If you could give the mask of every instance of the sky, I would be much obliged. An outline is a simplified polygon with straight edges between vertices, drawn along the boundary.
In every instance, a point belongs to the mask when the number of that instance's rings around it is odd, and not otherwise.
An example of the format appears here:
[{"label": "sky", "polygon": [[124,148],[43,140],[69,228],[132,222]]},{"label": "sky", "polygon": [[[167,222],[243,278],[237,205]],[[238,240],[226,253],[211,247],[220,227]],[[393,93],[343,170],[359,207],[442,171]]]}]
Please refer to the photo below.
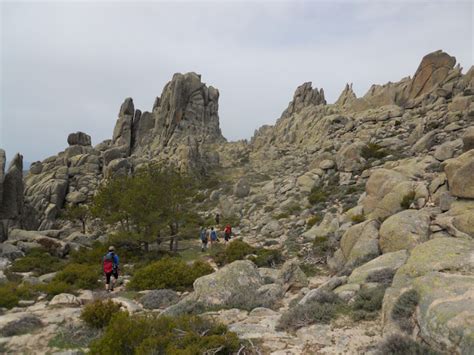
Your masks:
[{"label": "sky", "polygon": [[136,108],[150,112],[154,101],[174,73],[194,71],[202,75],[202,81],[220,90],[219,111],[222,133],[228,140],[249,139],[261,125],[274,123],[289,103],[297,86],[310,80],[314,87],[323,88],[329,104],[335,101],[347,82],[351,82],[357,95],[362,97],[372,84],[381,84],[413,75],[422,57],[430,52],[441,49],[456,57],[466,72],[473,63],[473,2],[452,0],[348,1],[176,1],[172,2],[154,1],[0,1],[0,145],[10,158],[17,152],[23,153],[25,161],[42,160],[67,148],[67,134],[81,130],[91,135],[93,145],[111,137],[120,105],[126,97],[133,97]]}]

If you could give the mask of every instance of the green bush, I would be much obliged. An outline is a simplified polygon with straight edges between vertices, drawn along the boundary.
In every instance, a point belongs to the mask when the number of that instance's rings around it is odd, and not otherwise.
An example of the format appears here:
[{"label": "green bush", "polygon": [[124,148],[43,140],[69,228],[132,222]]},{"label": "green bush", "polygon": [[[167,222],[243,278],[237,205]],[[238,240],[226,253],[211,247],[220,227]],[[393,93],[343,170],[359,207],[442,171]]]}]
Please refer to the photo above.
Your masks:
[{"label": "green bush", "polygon": [[226,327],[195,316],[181,316],[177,318],[149,316],[130,316],[126,313],[121,312],[113,316],[103,335],[98,339],[92,342],[90,349],[90,354],[201,354],[233,354],[240,348],[240,341],[234,333],[228,331]]},{"label": "green bush", "polygon": [[290,216],[291,215],[287,212],[281,212],[281,213],[274,215],[273,218],[277,220],[289,218]]},{"label": "green bush", "polygon": [[308,228],[308,229],[312,227],[316,224],[320,222],[321,222],[322,218],[321,215],[318,214],[311,217],[307,220],[306,224]]},{"label": "green bush", "polygon": [[367,279],[366,277],[366,282],[374,283],[378,283],[386,285],[390,285],[392,281],[395,274],[395,270],[388,268],[384,268],[375,271],[368,275]]},{"label": "green bush", "polygon": [[316,236],[313,242],[313,251],[317,256],[325,255],[332,250],[329,244],[329,238],[324,236]]},{"label": "green bush", "polygon": [[372,143],[368,143],[365,147],[363,147],[361,151],[361,155],[363,158],[367,160],[372,158],[375,159],[380,159],[388,155],[386,151],[380,146],[377,144]]},{"label": "green bush", "polygon": [[68,323],[63,325],[62,325],[55,331],[55,335],[48,343],[48,347],[52,348],[61,349],[70,349],[87,348],[92,340],[96,339],[100,334],[100,330],[93,328],[80,324],[74,324]]},{"label": "green bush", "polygon": [[97,242],[92,245],[91,249],[83,247],[76,251],[72,251],[70,255],[70,259],[72,263],[81,264],[100,265],[102,261],[103,256],[107,253],[108,245],[102,244]]},{"label": "green bush", "polygon": [[277,265],[281,264],[284,260],[280,250],[272,249],[265,249],[257,249],[255,253],[257,256],[249,258],[259,267],[274,267]]},{"label": "green bush", "polygon": [[82,264],[70,263],[61,271],[57,273],[53,280],[53,281],[58,282],[63,282],[71,286],[76,289],[93,289],[98,288],[99,284],[98,280],[101,274],[100,271],[100,265],[95,266]]},{"label": "green bush", "polygon": [[164,289],[164,288],[173,289],[178,291],[182,291],[190,289],[197,278],[212,273],[214,270],[209,264],[203,261],[196,261],[191,265],[186,264],[184,261],[178,258],[171,258],[167,257],[160,260],[135,271],[133,277],[128,285],[128,289],[135,290]]},{"label": "green bush", "polygon": [[376,354],[379,355],[440,355],[440,353],[422,344],[418,343],[407,337],[396,334],[391,336],[379,345]]},{"label": "green bush", "polygon": [[252,254],[257,250],[253,247],[243,241],[239,240],[232,240],[226,247],[222,246],[213,245],[211,251],[211,255],[218,266],[222,266],[231,262],[244,259],[247,255]]},{"label": "green bush", "polygon": [[35,288],[28,284],[19,284],[11,282],[7,282],[7,283],[0,285],[0,307],[4,307],[9,309],[17,306],[20,300],[25,300],[32,299],[35,295]]},{"label": "green bush", "polygon": [[400,205],[403,209],[409,209],[411,204],[415,201],[415,197],[416,195],[414,191],[411,191],[403,197],[401,202]]},{"label": "green bush", "polygon": [[56,281],[54,280],[46,284],[41,284],[36,286],[36,289],[40,291],[45,292],[48,296],[52,297],[59,294],[64,293],[71,293],[73,290],[73,286],[63,281]]},{"label": "green bush", "polygon": [[80,318],[88,325],[93,328],[97,328],[98,329],[103,328],[109,324],[112,317],[116,313],[120,312],[120,305],[109,299],[105,301],[100,300],[87,304],[82,311]]},{"label": "green bush", "polygon": [[413,330],[414,325],[411,319],[414,313],[419,302],[419,296],[416,290],[412,289],[403,293],[398,299],[394,305],[391,314],[392,319],[397,322],[401,329],[409,333]]},{"label": "green bush", "polygon": [[317,204],[318,203],[326,202],[328,195],[320,186],[317,186],[313,187],[308,198],[309,203],[313,205]]},{"label": "green bush", "polygon": [[316,265],[307,263],[304,263],[300,265],[301,270],[304,272],[307,277],[313,277],[319,274],[321,270]]},{"label": "green bush", "polygon": [[57,257],[51,255],[46,251],[42,249],[31,249],[25,257],[17,259],[13,262],[10,268],[10,271],[15,272],[33,272],[37,276],[57,271],[61,269],[64,265],[64,261]]},{"label": "green bush", "polygon": [[356,224],[364,222],[366,218],[364,214],[357,214],[359,215],[354,215],[351,217],[351,221]]}]

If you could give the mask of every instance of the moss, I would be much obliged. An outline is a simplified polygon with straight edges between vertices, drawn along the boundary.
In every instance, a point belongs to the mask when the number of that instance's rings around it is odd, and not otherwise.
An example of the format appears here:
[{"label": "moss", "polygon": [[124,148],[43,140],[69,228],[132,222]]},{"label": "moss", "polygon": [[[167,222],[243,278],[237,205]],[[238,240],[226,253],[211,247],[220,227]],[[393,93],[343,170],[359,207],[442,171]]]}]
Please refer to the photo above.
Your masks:
[{"label": "moss", "polygon": [[351,217],[351,221],[356,224],[364,222],[366,219],[366,218],[364,214],[357,214],[359,215],[354,215]]}]

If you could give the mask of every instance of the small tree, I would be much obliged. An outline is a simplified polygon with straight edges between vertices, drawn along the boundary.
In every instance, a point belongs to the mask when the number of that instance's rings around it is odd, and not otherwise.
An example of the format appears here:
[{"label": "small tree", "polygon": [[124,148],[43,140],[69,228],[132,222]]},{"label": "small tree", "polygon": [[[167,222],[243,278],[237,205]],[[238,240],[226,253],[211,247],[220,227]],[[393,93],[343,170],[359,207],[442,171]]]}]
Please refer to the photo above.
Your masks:
[{"label": "small tree", "polygon": [[63,218],[72,222],[80,221],[81,225],[81,232],[84,233],[86,232],[86,224],[90,216],[90,212],[88,207],[85,205],[71,205],[67,206],[62,215]]},{"label": "small tree", "polygon": [[156,238],[160,244],[163,229],[169,228],[170,236],[170,250],[176,250],[179,225],[183,223],[193,215],[190,211],[190,199],[194,195],[193,180],[189,177],[181,174],[170,168],[165,168],[155,165],[151,165],[139,170],[132,176],[122,176],[113,178],[101,187],[93,200],[92,214],[110,225],[119,225],[121,230],[128,233],[131,238],[138,239],[148,251],[148,244]]}]

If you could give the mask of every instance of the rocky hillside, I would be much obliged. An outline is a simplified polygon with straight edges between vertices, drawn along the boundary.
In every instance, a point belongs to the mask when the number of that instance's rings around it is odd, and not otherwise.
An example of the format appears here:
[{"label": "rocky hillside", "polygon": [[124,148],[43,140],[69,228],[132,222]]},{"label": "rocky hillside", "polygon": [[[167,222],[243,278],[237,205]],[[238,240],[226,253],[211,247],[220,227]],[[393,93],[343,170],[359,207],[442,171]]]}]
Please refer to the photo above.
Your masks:
[{"label": "rocky hillside", "polygon": [[[256,267],[251,261],[237,261],[195,281],[193,293],[183,295],[162,313],[175,316],[193,311],[223,322],[241,338],[259,342],[263,353],[281,354],[344,353],[375,353],[380,339],[396,335],[442,354],[471,354],[474,344],[474,66],[464,72],[454,57],[440,51],[425,55],[413,76],[383,85],[373,85],[363,97],[357,98],[349,83],[334,104],[327,104],[323,91],[306,82],[297,88],[293,98],[274,126],[264,126],[257,130],[250,141],[226,142],[219,129],[218,90],[201,82],[200,76],[194,73],[175,74],[157,99],[151,112],[136,110],[131,98],[126,99],[120,109],[112,139],[91,147],[91,137],[81,132],[70,134],[66,150],[33,165],[21,185],[21,156],[17,157],[5,177],[0,168],[0,207],[0,219],[13,221],[13,226],[38,231],[28,232],[10,228],[10,238],[3,243],[3,257],[11,259],[28,250],[28,244],[44,238],[53,238],[61,255],[84,244],[89,246],[100,234],[93,230],[79,237],[73,226],[56,218],[64,205],[80,205],[89,202],[104,179],[131,172],[150,161],[171,163],[184,171],[203,172],[212,167],[222,177],[219,185],[199,191],[203,197],[195,207],[205,214],[238,218],[237,236],[253,247],[281,251],[287,263],[277,268]],[[340,302],[352,306],[351,320],[344,316],[328,322],[294,319],[313,310],[313,306]],[[380,291],[379,308],[357,308],[366,296]],[[42,312],[50,306],[45,300],[21,312]],[[143,312],[143,304],[132,303],[133,312]],[[83,301],[77,299],[63,303],[78,305]],[[11,349],[21,349],[12,337]],[[76,310],[66,314],[76,320]],[[317,276],[303,270],[318,270]],[[255,299],[270,301],[256,304]],[[24,201],[18,197],[24,189]],[[8,235],[4,226],[3,239]]]}]

